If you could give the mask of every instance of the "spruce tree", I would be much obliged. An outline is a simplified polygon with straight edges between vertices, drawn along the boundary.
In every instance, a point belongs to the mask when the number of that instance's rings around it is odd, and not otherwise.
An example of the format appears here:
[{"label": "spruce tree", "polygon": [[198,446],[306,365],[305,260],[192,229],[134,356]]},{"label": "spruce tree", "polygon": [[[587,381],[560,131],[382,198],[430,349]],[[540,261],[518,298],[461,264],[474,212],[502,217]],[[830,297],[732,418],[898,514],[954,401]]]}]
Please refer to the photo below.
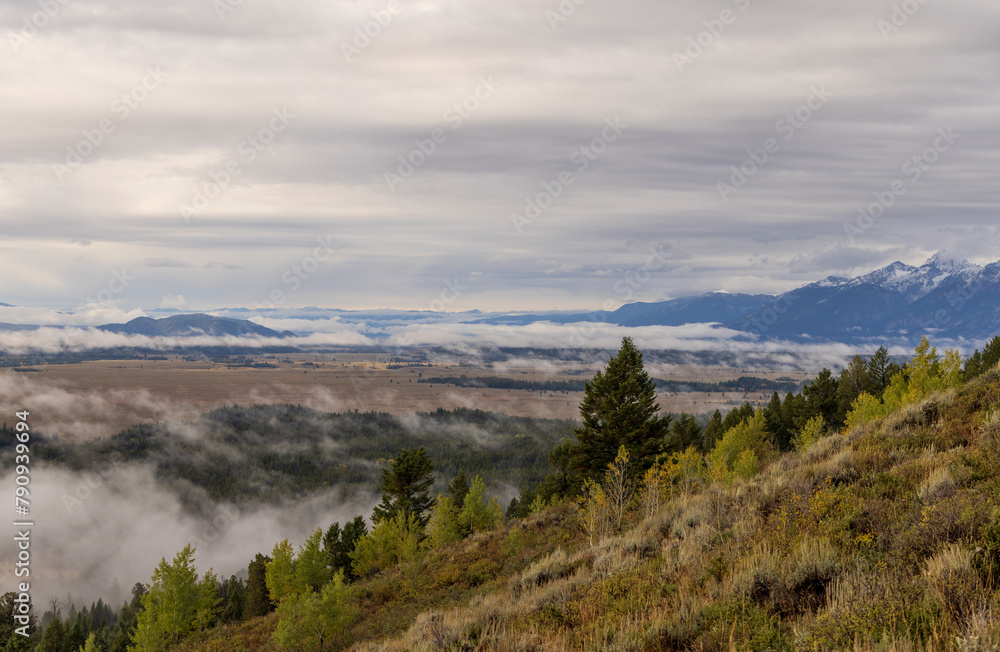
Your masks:
[{"label": "spruce tree", "polygon": [[246,598],[246,589],[243,580],[233,575],[229,579],[221,581],[217,594],[220,600],[219,620],[223,623],[232,623],[242,620],[245,608]]},{"label": "spruce tree", "polygon": [[353,581],[356,577],[353,571],[350,555],[355,549],[358,541],[368,533],[367,527],[363,517],[359,515],[345,524],[342,530],[340,540],[335,548],[336,569],[343,570],[345,581]]},{"label": "spruce tree", "polygon": [[1000,336],[997,336],[987,343],[982,352],[982,372],[990,371],[1000,363]]},{"label": "spruce tree", "polygon": [[620,446],[624,445],[638,473],[644,471],[660,451],[669,425],[669,417],[658,417],[659,406],[656,402],[655,384],[644,369],[642,353],[636,348],[631,339],[626,337],[617,353],[610,359],[606,368],[585,384],[585,396],[580,408],[584,426],[575,430],[578,442],[575,448],[575,469],[587,477],[600,478],[615,458]]},{"label": "spruce tree", "polygon": [[381,503],[375,507],[372,516],[373,523],[392,518],[401,512],[406,516],[415,515],[420,526],[425,528],[429,519],[429,512],[434,502],[428,491],[434,481],[433,471],[434,467],[424,448],[413,450],[403,450],[399,453],[389,469],[384,469],[382,475],[383,494]]},{"label": "spruce tree", "polygon": [[780,450],[789,450],[792,436],[790,429],[787,428],[783,417],[782,402],[777,390],[772,395],[769,404],[763,408],[768,430],[772,434],[775,446]]},{"label": "spruce tree", "polygon": [[326,562],[331,574],[336,572],[338,568],[337,552],[341,539],[342,533],[340,524],[334,521],[323,535],[323,549],[326,556]]},{"label": "spruce tree", "polygon": [[893,374],[892,363],[887,349],[883,346],[878,349],[868,362],[869,393],[876,397],[880,398],[889,384],[890,379]]},{"label": "spruce tree", "polygon": [[267,566],[271,561],[271,557],[258,553],[255,558],[248,566],[248,577],[246,587],[246,601],[244,615],[247,619],[266,615],[275,609],[275,604],[270,600],[266,583],[266,574]]},{"label": "spruce tree", "polygon": [[980,351],[977,348],[972,355],[965,362],[963,373],[963,380],[968,381],[979,376],[983,372],[982,355]]},{"label": "spruce tree", "polygon": [[685,452],[689,447],[694,447],[698,452],[702,452],[703,443],[702,430],[693,416],[683,412],[671,425],[670,434],[664,447],[664,453]]},{"label": "spruce tree", "polygon": [[824,368],[813,382],[806,385],[803,391],[806,403],[806,412],[808,419],[818,415],[823,417],[826,423],[837,423],[838,405],[837,400],[839,381],[833,377],[831,370]]},{"label": "spruce tree", "polygon": [[57,617],[45,628],[38,650],[41,652],[63,652],[65,645],[65,629],[63,624]]},{"label": "spruce tree", "polygon": [[724,432],[722,415],[720,410],[716,409],[705,428],[703,435],[703,450],[707,451],[711,451]]},{"label": "spruce tree", "polygon": [[465,497],[469,490],[470,486],[464,471],[460,471],[451,482],[447,485],[446,490],[454,505],[459,506],[464,503]]},{"label": "spruce tree", "polygon": [[744,421],[753,417],[756,411],[754,405],[746,401],[742,406],[729,411],[724,418],[722,422],[722,429],[723,433],[737,426]]}]

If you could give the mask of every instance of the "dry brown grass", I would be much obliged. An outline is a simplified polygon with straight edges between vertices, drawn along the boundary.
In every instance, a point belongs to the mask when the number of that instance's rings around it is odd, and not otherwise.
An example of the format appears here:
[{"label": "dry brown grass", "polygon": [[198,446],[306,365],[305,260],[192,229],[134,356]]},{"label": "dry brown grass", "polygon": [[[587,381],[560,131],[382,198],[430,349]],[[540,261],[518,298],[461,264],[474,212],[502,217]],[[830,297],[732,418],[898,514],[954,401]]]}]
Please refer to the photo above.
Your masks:
[{"label": "dry brown grass", "polygon": [[[580,369],[580,363],[550,363],[542,365],[476,369],[453,363],[436,364],[432,367],[388,369],[383,355],[350,353],[321,354],[297,353],[254,357],[254,361],[276,364],[274,369],[233,368],[207,361],[187,361],[177,355],[161,361],[141,360],[90,361],[79,364],[38,366],[40,373],[20,374],[2,370],[20,383],[34,383],[39,389],[29,394],[40,395],[52,390],[100,400],[80,400],[71,420],[53,410],[39,410],[34,422],[39,431],[71,431],[91,437],[108,436],[134,424],[166,419],[192,418],[199,412],[237,403],[296,403],[326,411],[381,411],[396,414],[459,408],[476,408],[517,416],[569,419],[578,419],[583,392],[558,393],[515,390],[465,388],[449,385],[418,383],[418,377],[496,376],[521,380],[588,380],[592,374],[569,374]],[[718,393],[663,393],[657,398],[662,411],[697,413],[740,406],[744,401],[766,401],[770,393],[738,394],[731,391],[724,396]],[[783,374],[764,370],[672,365],[661,376],[675,380],[720,381],[748,374],[772,378]],[[0,396],[0,408],[10,413],[25,407]]]}]

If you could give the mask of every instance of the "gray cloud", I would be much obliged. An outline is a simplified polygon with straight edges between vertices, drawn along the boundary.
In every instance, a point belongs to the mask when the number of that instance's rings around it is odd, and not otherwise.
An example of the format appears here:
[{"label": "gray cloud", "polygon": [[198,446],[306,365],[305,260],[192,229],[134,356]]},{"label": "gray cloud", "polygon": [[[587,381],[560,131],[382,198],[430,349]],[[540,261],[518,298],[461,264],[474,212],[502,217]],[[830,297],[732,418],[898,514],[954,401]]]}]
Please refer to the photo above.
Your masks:
[{"label": "gray cloud", "polygon": [[[282,284],[282,274],[311,250],[314,238],[334,234],[342,248],[287,299],[293,305],[426,308],[447,278],[483,274],[455,308],[593,307],[614,296],[600,281],[603,270],[635,267],[635,242],[671,242],[675,261],[634,298],[649,300],[714,290],[777,292],[812,279],[903,259],[915,263],[942,245],[981,260],[993,257],[1000,190],[995,183],[1000,137],[994,114],[1000,51],[991,28],[1000,10],[984,0],[927,3],[885,38],[878,22],[892,20],[893,3],[843,2],[835,6],[726,1],[678,6],[637,0],[621,5],[585,3],[552,30],[545,11],[558,11],[558,2],[407,3],[349,64],[340,51],[384,4],[374,1],[333,5],[316,1],[244,3],[220,19],[210,3],[74,0],[0,62],[1,100],[10,129],[0,137],[0,272],[7,281],[0,302],[75,308],[105,285],[108,271],[137,261],[178,260],[194,267],[144,266],[142,278],[117,298],[124,309],[154,308],[165,295],[183,295],[193,308],[251,304]],[[845,241],[844,226],[946,127],[962,136],[853,245]],[[519,236],[509,218],[566,169],[576,180]],[[771,137],[781,148],[725,202],[716,187]],[[383,177],[439,128],[448,136],[394,193]],[[616,116],[629,127],[585,170],[578,171],[570,158]],[[178,209],[235,161],[241,169],[202,213],[185,223]],[[53,170],[104,119],[115,127],[61,183]],[[833,94],[787,141],[777,123],[806,102],[816,86]],[[112,106],[159,65],[165,77],[124,119]],[[483,76],[495,79],[497,89],[455,127],[454,106],[474,93]],[[247,146],[283,107],[296,117],[249,157]],[[15,32],[32,5],[2,3],[0,19]],[[701,34],[725,9],[736,17],[716,39]],[[679,71],[676,58],[700,38],[708,45]],[[67,239],[91,245],[67,250]]]}]

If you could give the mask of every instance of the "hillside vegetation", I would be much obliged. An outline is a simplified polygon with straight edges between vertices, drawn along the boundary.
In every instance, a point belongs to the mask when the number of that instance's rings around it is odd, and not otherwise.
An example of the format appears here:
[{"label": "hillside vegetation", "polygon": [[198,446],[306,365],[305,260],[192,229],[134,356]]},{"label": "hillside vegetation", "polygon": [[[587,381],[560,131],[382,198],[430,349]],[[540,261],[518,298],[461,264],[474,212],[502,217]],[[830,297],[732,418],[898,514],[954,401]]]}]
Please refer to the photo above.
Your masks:
[{"label": "hillside vegetation", "polygon": [[[678,470],[681,455],[673,458],[675,482],[663,488],[661,504],[650,507],[649,483],[638,487],[619,534],[612,525],[603,535],[589,539],[584,518],[593,504],[565,501],[486,533],[431,549],[377,575],[358,581],[351,589],[356,612],[340,640],[358,650],[654,650],[658,649],[751,650],[791,649],[996,650],[1000,640],[1000,373],[995,368],[961,386],[941,391],[842,433],[830,434],[779,457],[751,477]],[[199,635],[180,650],[280,650],[270,637],[278,618],[274,615]]]},{"label": "hillside vegetation", "polygon": [[[642,356],[628,340],[590,385],[576,442],[561,454],[578,476],[565,484],[575,489],[545,500],[538,492],[523,518],[502,519],[497,502],[486,500],[481,479],[453,481],[435,502],[425,497],[432,466],[424,450],[401,453],[383,476],[383,513],[376,512],[371,533],[360,522],[315,533],[296,552],[286,540],[251,564],[242,617],[221,617],[236,601],[210,592],[219,582],[209,571],[199,582],[188,548],[159,566],[148,589],[137,587],[137,632],[167,631],[175,646],[133,635],[130,650],[427,650],[998,650],[1000,643],[1000,375],[996,363],[965,368],[954,351],[941,358],[925,340],[909,363],[889,377],[879,397],[860,390],[845,415],[846,428],[829,428],[818,413],[794,433],[791,451],[779,452],[762,408],[725,430],[705,454],[693,446],[667,453],[649,443],[666,440],[668,428],[651,399],[652,382],[642,369]],[[181,630],[155,630],[179,613],[185,614]],[[166,600],[181,585],[191,587],[181,603]]]},{"label": "hillside vegetation", "polygon": [[[566,502],[483,535],[444,547],[356,585],[353,595],[360,611],[347,636],[359,650],[513,650],[792,649],[995,650],[1000,640],[1000,575],[1000,375],[994,370],[965,386],[901,410],[880,421],[819,440],[803,451],[785,454],[751,479],[678,488],[652,517],[636,513],[623,533],[589,546],[578,527],[579,507]],[[274,615],[207,634],[180,650],[277,650],[269,635],[276,622]]]}]

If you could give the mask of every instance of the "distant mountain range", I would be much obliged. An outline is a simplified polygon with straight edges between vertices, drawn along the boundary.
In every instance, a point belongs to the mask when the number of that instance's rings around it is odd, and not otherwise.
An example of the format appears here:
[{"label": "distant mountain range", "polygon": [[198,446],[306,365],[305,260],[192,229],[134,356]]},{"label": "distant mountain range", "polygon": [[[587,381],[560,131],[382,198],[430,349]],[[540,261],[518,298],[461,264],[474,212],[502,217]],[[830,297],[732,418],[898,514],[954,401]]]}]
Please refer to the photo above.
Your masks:
[{"label": "distant mountain range", "polygon": [[600,321],[629,327],[662,325],[667,326],[678,326],[691,323],[724,323],[744,316],[765,305],[775,298],[770,295],[752,295],[715,292],[706,295],[680,298],[668,301],[651,303],[638,302],[627,304],[613,311],[596,311],[588,313],[550,313],[494,316],[477,320],[472,323],[502,325],[522,325],[542,321],[557,323],[571,323],[585,321]]},{"label": "distant mountain range", "polygon": [[918,267],[898,262],[855,278],[830,277],[777,296],[737,294],[719,292],[652,303],[630,303],[614,311],[597,311],[590,313],[549,313],[491,316],[474,323],[520,325],[542,321],[569,323],[581,321],[598,321],[625,326],[675,326],[692,323],[714,323],[768,340],[859,342],[875,341],[912,342],[925,335],[948,339],[983,340],[1000,334],[1000,262],[983,267],[966,262],[947,261],[936,255]]},{"label": "distant mountain range", "polygon": [[[476,310],[459,313],[397,310],[355,311],[314,307],[276,311],[236,308],[213,311],[227,316],[150,311],[161,318],[142,317],[123,324],[107,324],[98,328],[110,332],[156,336],[251,336],[277,338],[295,336],[291,331],[275,331],[240,317],[252,314],[303,321],[335,319],[357,326],[363,333],[376,340],[388,337],[393,327],[415,324],[467,323],[517,326],[540,322],[563,324],[594,321],[626,327],[677,326],[696,323],[716,325],[745,333],[748,340],[785,340],[803,342],[841,342],[855,344],[913,344],[925,335],[941,340],[983,341],[1000,334],[1000,261],[985,266],[946,260],[937,254],[918,267],[898,262],[854,278],[832,276],[779,295],[713,293],[658,302],[632,302],[612,311],[569,311],[522,314],[482,313]],[[0,330],[24,330],[38,327],[0,323]]]},{"label": "distant mountain range", "polygon": [[854,278],[830,277],[781,295],[739,319],[723,323],[727,327],[757,334],[767,339],[854,341],[886,339],[912,342],[924,335],[948,339],[983,340],[1000,334],[1000,262],[983,267],[965,262],[960,263],[944,261],[935,255],[918,268],[896,262],[868,274]]},{"label": "distant mountain range", "polygon": [[217,336],[251,336],[281,338],[295,335],[289,331],[278,332],[250,321],[200,314],[182,314],[159,319],[140,317],[123,324],[109,324],[97,327],[101,330],[117,333],[152,336],[178,336],[182,337],[202,335]]}]

